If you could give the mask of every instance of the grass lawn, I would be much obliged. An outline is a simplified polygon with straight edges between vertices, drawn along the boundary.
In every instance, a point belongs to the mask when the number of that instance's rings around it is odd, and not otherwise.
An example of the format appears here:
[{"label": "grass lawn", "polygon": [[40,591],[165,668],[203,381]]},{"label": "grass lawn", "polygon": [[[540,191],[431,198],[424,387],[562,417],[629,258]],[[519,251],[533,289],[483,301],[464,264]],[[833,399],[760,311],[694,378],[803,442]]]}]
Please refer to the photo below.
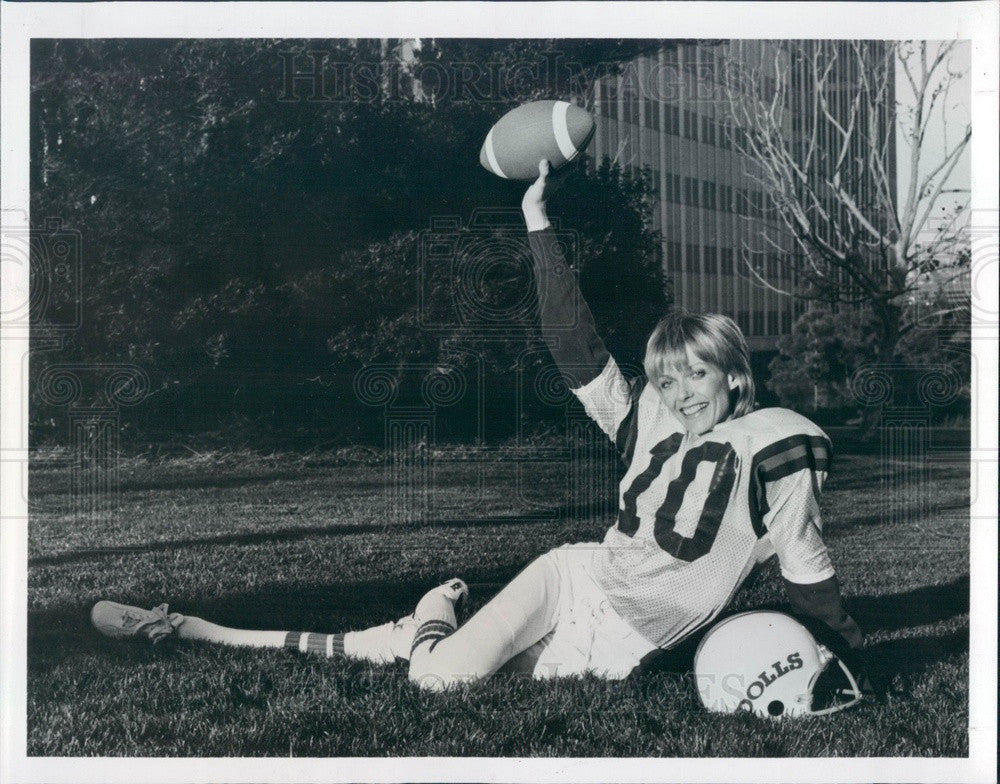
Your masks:
[{"label": "grass lawn", "polygon": [[[407,614],[426,589],[457,574],[471,584],[474,610],[533,557],[560,543],[599,539],[609,521],[606,514],[586,514],[566,502],[567,464],[556,460],[527,465],[514,459],[433,461],[431,515],[393,515],[394,491],[381,464],[346,463],[331,456],[229,454],[122,462],[116,512],[89,520],[69,512],[68,467],[40,460],[33,465],[28,606],[28,754],[44,756],[827,756],[965,756],[968,752],[968,463],[931,460],[924,475],[908,462],[885,464],[876,456],[839,455],[823,499],[827,539],[851,611],[867,634],[869,650],[892,671],[898,695],[828,717],[780,722],[703,712],[689,676],[675,672],[652,673],[622,683],[579,678],[546,683],[501,676],[442,696],[422,693],[407,683],[405,669],[315,658],[290,652],[225,649],[191,644],[137,645],[107,641],[89,627],[88,608],[101,597],[148,606],[168,600],[172,609],[234,626],[335,632],[383,622]],[[784,606],[777,567],[766,563],[741,590],[732,610]]]}]

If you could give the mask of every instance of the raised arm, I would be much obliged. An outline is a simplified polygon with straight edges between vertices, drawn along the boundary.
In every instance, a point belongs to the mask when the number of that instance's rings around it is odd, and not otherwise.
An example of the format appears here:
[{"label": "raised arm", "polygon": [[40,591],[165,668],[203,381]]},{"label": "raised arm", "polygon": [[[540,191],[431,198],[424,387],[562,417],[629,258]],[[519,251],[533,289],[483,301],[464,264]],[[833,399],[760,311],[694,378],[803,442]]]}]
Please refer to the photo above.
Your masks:
[{"label": "raised arm", "polygon": [[556,186],[555,178],[549,176],[549,163],[543,160],[539,165],[540,176],[528,189],[522,201],[522,209],[529,233],[529,242],[533,256],[542,334],[568,386],[573,389],[582,387],[602,373],[611,357],[597,332],[592,314],[583,298],[557,236],[553,230],[546,213],[547,198]]},{"label": "raised arm", "polygon": [[568,264],[560,242],[547,217],[546,204],[548,197],[557,184],[556,177],[549,177],[549,163],[543,160],[539,165],[539,177],[528,189],[522,201],[522,209],[528,230],[529,243],[533,256],[542,335],[567,385],[581,400],[588,413],[613,441],[624,442],[622,427],[635,407],[639,385],[629,386],[596,330],[594,319],[580,291],[574,274]]}]

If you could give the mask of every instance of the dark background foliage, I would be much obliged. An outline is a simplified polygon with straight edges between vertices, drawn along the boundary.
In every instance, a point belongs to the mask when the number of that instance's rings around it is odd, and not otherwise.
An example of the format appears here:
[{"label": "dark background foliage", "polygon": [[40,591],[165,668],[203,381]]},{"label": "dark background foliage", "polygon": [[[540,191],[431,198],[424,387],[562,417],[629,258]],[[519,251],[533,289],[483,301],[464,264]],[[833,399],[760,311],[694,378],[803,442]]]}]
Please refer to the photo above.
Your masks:
[{"label": "dark background foliage", "polygon": [[[841,424],[858,414],[859,400],[856,388],[866,369],[887,368],[879,359],[875,318],[868,308],[816,305],[797,319],[791,333],[778,341],[778,354],[769,362],[767,386],[784,406],[811,413],[811,417],[822,424]],[[893,363],[888,366],[889,391],[883,404],[898,410],[925,409],[934,421],[966,424],[971,404],[970,360],[971,352],[968,311],[952,311],[943,316],[922,320],[922,316],[942,309],[934,301],[912,302],[907,303],[908,318],[919,326],[905,332],[897,344]],[[932,379],[928,374],[936,374],[946,385],[938,394],[930,393],[931,405],[926,405],[927,391],[920,385]]]},{"label": "dark background foliage", "polygon": [[[357,370],[368,364],[429,367],[482,365],[492,375],[491,404],[512,407],[513,368],[528,355],[535,368],[549,361],[530,324],[513,324],[506,337],[485,339],[448,313],[458,279],[428,268],[420,240],[434,218],[457,217],[458,247],[484,233],[466,225],[477,209],[516,211],[524,185],[501,180],[478,166],[478,150],[488,129],[506,110],[529,98],[580,96],[592,75],[644,47],[642,41],[448,41],[429,43],[415,53],[416,74],[424,77],[424,97],[414,99],[413,76],[378,70],[394,58],[379,41],[38,40],[32,48],[32,215],[36,227],[53,216],[81,236],[82,325],[56,344],[35,340],[32,380],[55,363],[128,363],[141,367],[150,378],[150,394],[141,404],[121,411],[123,433],[151,440],[219,430],[250,440],[266,432],[334,442],[380,437],[380,411],[360,403],[351,386]],[[598,163],[579,167],[551,210],[574,239],[584,290],[609,343],[626,363],[637,360],[644,336],[667,303],[657,257],[657,238],[642,223],[650,195],[648,182]],[[524,257],[492,265],[481,287],[500,303],[516,300],[530,283]],[[65,407],[39,393],[35,384],[31,418],[34,441],[63,438]],[[448,437],[469,438],[477,414],[458,405]],[[288,77],[318,64],[326,70],[322,89]],[[530,427],[549,427],[561,418],[540,408],[523,412]],[[463,84],[440,76],[460,72],[463,62],[483,71]],[[505,438],[516,424],[510,409],[495,418],[508,424],[491,435]],[[43,317],[35,322],[37,335],[46,336]],[[523,239],[523,225],[504,230]]]}]

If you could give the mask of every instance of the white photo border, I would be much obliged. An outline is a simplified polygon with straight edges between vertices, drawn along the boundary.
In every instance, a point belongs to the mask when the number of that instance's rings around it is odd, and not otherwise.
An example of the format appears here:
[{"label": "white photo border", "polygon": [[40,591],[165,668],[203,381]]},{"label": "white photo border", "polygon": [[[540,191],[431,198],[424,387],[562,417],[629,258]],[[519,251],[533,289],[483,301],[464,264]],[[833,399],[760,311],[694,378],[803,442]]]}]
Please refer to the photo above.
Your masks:
[{"label": "white photo border", "polygon": [[[971,2],[616,2],[478,3],[474,2],[354,3],[227,2],[1,3],[2,190],[0,197],[4,225],[28,220],[29,51],[31,38],[262,38],[501,37],[782,38],[971,39],[973,220],[991,221],[994,240],[997,232],[998,154],[998,4],[990,0]],[[22,365],[28,350],[27,335],[5,330],[0,341],[0,516],[0,613],[3,622],[0,637],[0,779],[12,782],[162,782],[504,781],[508,782],[713,781],[832,781],[995,782],[997,725],[997,505],[987,490],[974,501],[971,536],[972,590],[969,759],[912,758],[818,759],[495,759],[486,764],[475,758],[250,759],[228,758],[170,759],[48,758],[26,757],[27,425],[28,388]],[[980,488],[997,487],[997,329],[993,324],[974,331],[973,444],[970,467]],[[975,278],[985,313],[998,314],[996,250]],[[5,263],[2,273],[2,309],[26,298],[28,270]]]}]

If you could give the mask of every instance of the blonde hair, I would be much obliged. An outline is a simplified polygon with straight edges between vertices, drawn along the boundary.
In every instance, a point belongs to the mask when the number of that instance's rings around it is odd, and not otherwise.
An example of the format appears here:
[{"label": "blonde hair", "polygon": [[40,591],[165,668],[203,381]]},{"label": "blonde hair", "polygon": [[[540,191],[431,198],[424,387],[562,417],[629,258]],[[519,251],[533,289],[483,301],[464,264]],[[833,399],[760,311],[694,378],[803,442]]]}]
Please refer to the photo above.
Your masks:
[{"label": "blonde hair", "polygon": [[750,367],[749,353],[745,337],[736,322],[724,315],[712,313],[696,314],[679,309],[669,312],[654,328],[647,343],[644,366],[647,378],[653,381],[665,373],[669,366],[685,362],[688,349],[701,360],[715,366],[736,380],[737,388],[733,390],[732,415],[734,419],[750,412],[755,408],[755,387]]}]

